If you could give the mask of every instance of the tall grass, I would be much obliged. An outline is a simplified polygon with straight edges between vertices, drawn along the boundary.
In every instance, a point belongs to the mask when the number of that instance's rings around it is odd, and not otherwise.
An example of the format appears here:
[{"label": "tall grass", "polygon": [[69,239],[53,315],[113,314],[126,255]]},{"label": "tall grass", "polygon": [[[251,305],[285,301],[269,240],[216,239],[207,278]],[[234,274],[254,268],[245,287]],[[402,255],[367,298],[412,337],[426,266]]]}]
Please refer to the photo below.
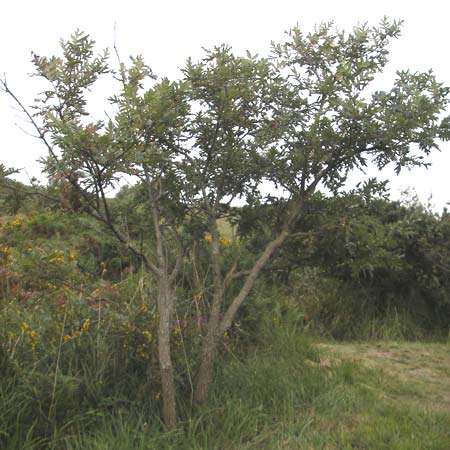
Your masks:
[{"label": "tall grass", "polygon": [[[39,415],[47,412],[49,397],[37,398],[42,381],[32,386],[18,377],[10,377],[8,382],[1,382],[0,437],[3,449],[110,450],[192,449],[196,450],[325,448],[416,449],[450,449],[450,414],[442,411],[433,411],[422,408],[412,408],[398,399],[398,390],[381,371],[365,369],[352,362],[345,362],[320,350],[297,328],[281,324],[267,329],[258,346],[254,346],[245,356],[225,355],[218,364],[212,394],[208,404],[201,408],[192,410],[188,400],[180,398],[182,420],[175,431],[167,432],[161,423],[157,403],[127,399],[123,392],[98,389],[95,393],[99,407],[87,409],[68,405],[79,393],[79,384],[59,377],[54,398],[56,412],[49,435],[43,436]],[[92,384],[91,391],[102,378],[101,366],[96,366],[78,376]],[[49,377],[47,390],[51,391],[53,377]],[[28,381],[38,374],[31,372]],[[65,412],[64,420],[57,414]]]},{"label": "tall grass", "polygon": [[[200,408],[190,404],[189,385],[185,378],[185,349],[190,359],[189,348],[180,350],[176,358],[180,423],[175,431],[167,432],[160,420],[159,380],[151,345],[145,348],[143,332],[151,319],[151,311],[145,312],[137,301],[123,306],[126,311],[111,309],[99,312],[73,301],[61,309],[39,305],[32,311],[3,309],[1,319],[8,329],[18,331],[13,339],[4,331],[1,338],[8,344],[0,346],[0,450],[111,450],[194,449],[198,450],[323,448],[418,449],[450,449],[450,413],[420,409],[401,399],[382,372],[363,368],[353,362],[341,361],[337,356],[324,353],[304,332],[308,325],[302,305],[295,297],[268,291],[255,291],[255,300],[245,308],[239,318],[240,322],[230,333],[231,340],[218,363],[209,402]],[[30,334],[37,329],[39,340]],[[185,345],[193,345],[188,338]]]},{"label": "tall grass", "polygon": [[306,429],[309,423],[309,409],[326,382],[327,376],[319,369],[319,354],[302,334],[294,330],[287,330],[280,328],[274,332],[270,345],[256,350],[241,361],[230,354],[217,369],[216,379],[210,401],[203,407],[185,415],[177,432],[166,433],[154,415],[146,415],[139,411],[132,409],[103,417],[94,432],[68,437],[65,441],[68,448],[79,449],[174,449],[238,449],[271,448],[274,437],[282,428],[295,426],[296,430]]},{"label": "tall grass", "polygon": [[97,425],[89,431],[64,437],[60,442],[64,442],[65,448],[73,450],[111,450],[192,449],[196,450],[253,449],[295,449],[299,448],[330,449],[426,449],[447,450],[450,445],[450,414],[412,407],[394,395],[393,388],[381,371],[365,369],[351,362],[342,362],[318,351],[299,330],[274,327],[264,348],[257,348],[245,358],[238,360],[230,356],[218,367],[216,380],[210,402],[202,408],[185,416],[178,429],[169,433],[164,430],[159,420],[149,412],[131,408],[104,415],[96,421]]}]

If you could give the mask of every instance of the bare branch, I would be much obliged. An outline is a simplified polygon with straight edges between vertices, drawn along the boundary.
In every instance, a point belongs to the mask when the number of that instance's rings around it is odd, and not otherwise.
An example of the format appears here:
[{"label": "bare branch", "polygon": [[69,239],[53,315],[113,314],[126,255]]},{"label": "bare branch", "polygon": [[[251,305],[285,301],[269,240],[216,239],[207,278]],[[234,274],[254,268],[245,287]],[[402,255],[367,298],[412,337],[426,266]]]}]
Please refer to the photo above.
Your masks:
[{"label": "bare branch", "polygon": [[46,138],[44,133],[35,120],[33,116],[18,98],[11,90],[8,85],[5,78],[0,80],[1,89],[10,96],[16,103],[19,107],[22,112],[27,116],[33,126],[36,130],[38,134],[38,138],[41,139],[55,161],[58,161],[58,157],[57,157],[53,147]]}]

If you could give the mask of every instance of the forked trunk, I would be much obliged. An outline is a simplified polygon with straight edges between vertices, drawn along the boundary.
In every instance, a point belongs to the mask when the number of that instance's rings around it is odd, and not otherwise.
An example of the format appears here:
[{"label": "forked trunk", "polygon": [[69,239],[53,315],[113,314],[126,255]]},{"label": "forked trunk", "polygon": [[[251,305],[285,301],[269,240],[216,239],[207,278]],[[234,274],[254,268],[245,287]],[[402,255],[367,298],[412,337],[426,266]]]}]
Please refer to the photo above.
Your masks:
[{"label": "forked trunk", "polygon": [[269,243],[252,268],[237,296],[233,300],[220,321],[220,308],[223,298],[223,292],[220,292],[221,298],[215,298],[213,302],[213,306],[208,325],[208,332],[203,344],[202,353],[202,357],[199,370],[197,377],[197,382],[194,394],[194,401],[198,404],[204,403],[207,399],[212,380],[215,360],[217,354],[221,336],[229,329],[239,308],[248,296],[257,278],[261,271],[275,252],[283,243],[289,234],[287,225],[278,236],[278,237]]}]

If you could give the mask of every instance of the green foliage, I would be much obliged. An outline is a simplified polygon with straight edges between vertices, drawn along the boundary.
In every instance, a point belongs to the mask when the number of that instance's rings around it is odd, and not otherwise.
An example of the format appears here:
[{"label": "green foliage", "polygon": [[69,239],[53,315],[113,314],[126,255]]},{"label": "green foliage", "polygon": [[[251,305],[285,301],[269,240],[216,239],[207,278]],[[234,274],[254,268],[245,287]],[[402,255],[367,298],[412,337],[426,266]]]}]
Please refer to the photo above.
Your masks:
[{"label": "green foliage", "polygon": [[[121,63],[117,75],[122,88],[109,98],[116,113],[103,122],[88,117],[86,93],[100,77],[112,72],[106,52],[95,56],[93,39],[78,30],[68,41],[61,41],[61,57],[33,57],[37,74],[51,83],[37,100],[35,118],[47,135],[43,137],[49,151],[44,167],[55,184],[64,179],[77,194],[76,204],[103,224],[106,230],[151,268],[156,251],[150,202],[158,216],[157,221],[163,228],[164,249],[171,264],[194,246],[193,239],[180,240],[180,227],[197,218],[208,228],[220,218],[234,213],[228,207],[234,198],[245,197],[250,204],[262,203],[260,189],[262,181],[269,181],[290,193],[290,201],[276,200],[278,219],[268,236],[275,238],[282,226],[293,228],[307,199],[321,186],[334,192],[343,187],[349,170],[365,167],[370,160],[381,169],[392,162],[397,170],[414,165],[426,165],[425,156],[438,146],[437,140],[449,138],[449,120],[440,118],[448,103],[449,89],[437,82],[432,72],[420,73],[399,72],[391,91],[370,93],[370,83],[384,68],[388,59],[388,43],[399,36],[401,23],[384,19],[378,27],[358,26],[349,33],[335,30],[332,24],[321,24],[307,35],[298,28],[290,30],[286,43],[274,44],[268,60],[253,55],[237,56],[226,45],[207,50],[200,62],[187,61],[180,80],[157,79],[141,57],[131,58],[130,66]],[[107,190],[116,185],[124,173],[139,184],[126,201],[117,202],[119,211],[107,200]],[[352,231],[366,236],[365,230],[374,224],[361,224]],[[369,273],[374,261],[366,261],[362,268]],[[244,269],[253,265],[254,260],[242,263]],[[229,270],[224,258],[222,266],[225,273]],[[389,263],[397,264],[389,254]],[[412,143],[419,151],[411,151]]]},{"label": "green foliage", "polygon": [[101,74],[107,73],[108,69],[106,63],[108,56],[107,52],[100,56],[94,57],[93,50],[94,41],[81,31],[77,30],[68,41],[60,40],[63,57],[43,57],[33,54],[33,62],[37,70],[38,75],[49,81],[54,89],[45,91],[41,100],[43,107],[40,113],[55,126],[60,118],[58,115],[64,114],[66,120],[71,121],[75,120],[82,116],[87,115],[86,102],[83,98],[85,91],[89,89]]},{"label": "green foliage", "polygon": [[[348,171],[357,167],[364,168],[369,160],[381,168],[392,162],[399,172],[403,166],[424,164],[423,154],[413,155],[410,148],[410,143],[415,143],[426,156],[435,145],[429,137],[436,134],[443,138],[448,137],[447,120],[439,121],[437,111],[445,109],[448,104],[448,89],[437,82],[431,72],[422,74],[399,72],[393,88],[386,92],[375,92],[368,95],[368,88],[376,75],[382,71],[387,61],[389,40],[398,37],[400,32],[400,23],[384,20],[379,27],[370,28],[364,25],[353,29],[353,33],[335,32],[331,23],[318,26],[312,33],[306,34],[297,28],[291,30],[287,43],[276,45],[274,49],[277,60],[287,76],[281,95],[282,107],[274,116],[276,133],[283,141],[283,153],[275,148],[270,154],[270,179],[291,192],[307,192],[313,190],[319,181],[333,192],[344,186]],[[419,122],[428,123],[424,128],[418,127]]]},{"label": "green foliage", "polygon": [[[313,196],[305,205],[303,213],[287,246],[278,253],[269,266],[265,277],[275,290],[280,283],[288,284],[288,291],[297,297],[314,325],[336,337],[393,337],[416,338],[428,334],[446,336],[449,328],[449,240],[450,232],[447,212],[437,216],[418,203],[402,204],[373,196],[361,190],[327,199],[321,195]],[[248,252],[257,252],[267,244],[276,231],[279,212],[286,205],[277,203],[267,206],[242,208],[238,212],[241,216],[237,230],[243,248]]]}]

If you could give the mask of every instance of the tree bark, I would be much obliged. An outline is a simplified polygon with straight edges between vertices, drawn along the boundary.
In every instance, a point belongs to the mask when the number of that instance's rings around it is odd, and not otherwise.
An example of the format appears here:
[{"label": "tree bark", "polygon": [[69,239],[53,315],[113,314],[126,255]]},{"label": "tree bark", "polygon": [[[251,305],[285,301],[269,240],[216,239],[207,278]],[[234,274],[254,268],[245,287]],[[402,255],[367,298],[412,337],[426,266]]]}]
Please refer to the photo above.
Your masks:
[{"label": "tree bark", "polygon": [[[212,380],[215,360],[217,354],[220,337],[218,330],[219,320],[209,320],[209,328],[203,344],[201,360],[196,383],[193,399],[195,404],[202,404],[207,400]],[[214,331],[212,328],[216,322],[216,327]]]},{"label": "tree bark", "polygon": [[158,303],[159,315],[158,338],[158,351],[162,392],[162,400],[163,404],[162,413],[164,423],[168,429],[174,429],[177,424],[174,372],[171,356],[171,348],[170,344],[171,332],[171,322],[174,298],[172,290],[168,284],[167,273],[161,275],[159,284]]}]

